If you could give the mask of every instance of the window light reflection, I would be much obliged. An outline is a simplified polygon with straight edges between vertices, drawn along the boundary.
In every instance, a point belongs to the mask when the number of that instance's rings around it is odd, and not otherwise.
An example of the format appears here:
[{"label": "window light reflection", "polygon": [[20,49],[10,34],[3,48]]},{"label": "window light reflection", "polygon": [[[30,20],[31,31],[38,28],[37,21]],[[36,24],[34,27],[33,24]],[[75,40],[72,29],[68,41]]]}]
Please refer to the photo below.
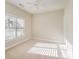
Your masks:
[{"label": "window light reflection", "polygon": [[56,47],[57,49],[57,46],[53,44],[43,43],[37,43],[34,45],[35,46],[31,48],[28,52],[29,53],[37,54],[50,56],[57,57],[58,57],[58,53]]}]

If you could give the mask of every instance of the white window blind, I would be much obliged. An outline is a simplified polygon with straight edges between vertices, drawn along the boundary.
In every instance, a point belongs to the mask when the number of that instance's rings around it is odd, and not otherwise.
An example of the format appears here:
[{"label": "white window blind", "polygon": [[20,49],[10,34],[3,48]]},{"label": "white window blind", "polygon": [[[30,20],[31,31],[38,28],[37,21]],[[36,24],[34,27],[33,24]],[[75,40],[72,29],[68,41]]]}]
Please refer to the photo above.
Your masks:
[{"label": "white window blind", "polygon": [[11,39],[10,40],[15,38],[20,37],[24,35],[24,20],[14,16],[6,15],[5,20],[5,39],[7,40]]}]

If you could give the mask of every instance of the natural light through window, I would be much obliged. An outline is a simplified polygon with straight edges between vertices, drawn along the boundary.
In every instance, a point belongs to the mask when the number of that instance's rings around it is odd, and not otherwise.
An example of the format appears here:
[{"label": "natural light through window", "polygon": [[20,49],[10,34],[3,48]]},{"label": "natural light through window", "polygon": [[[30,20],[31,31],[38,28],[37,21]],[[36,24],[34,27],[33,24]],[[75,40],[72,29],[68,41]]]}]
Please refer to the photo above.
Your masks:
[{"label": "natural light through window", "polygon": [[71,58],[72,59],[72,46],[66,39],[65,42],[67,44],[62,45],[62,44],[59,45],[61,53],[62,53],[63,58]]},{"label": "natural light through window", "polygon": [[47,43],[43,43],[39,42],[37,43],[33,46],[41,47],[52,48],[57,48],[57,44]]},{"label": "natural light through window", "polygon": [[56,57],[60,58],[59,57],[63,58],[67,58],[72,59],[72,46],[67,40],[66,43],[62,44],[60,44],[52,43],[54,44],[50,43],[46,43],[38,42],[35,44],[33,46],[28,52],[28,53],[33,54],[44,55],[49,56]]},{"label": "natural light through window", "polygon": [[29,53],[33,54],[31,53],[36,54],[45,55],[49,56],[58,57],[57,45],[48,43],[39,43],[41,42],[36,43],[28,52]]},{"label": "natural light through window", "polygon": [[61,50],[63,58],[72,58],[72,51],[70,50]]},{"label": "natural light through window", "polygon": [[24,20],[18,17],[17,17],[10,15],[6,15],[5,24],[5,34],[6,40],[9,40],[14,39],[18,37],[23,37],[24,35]]}]

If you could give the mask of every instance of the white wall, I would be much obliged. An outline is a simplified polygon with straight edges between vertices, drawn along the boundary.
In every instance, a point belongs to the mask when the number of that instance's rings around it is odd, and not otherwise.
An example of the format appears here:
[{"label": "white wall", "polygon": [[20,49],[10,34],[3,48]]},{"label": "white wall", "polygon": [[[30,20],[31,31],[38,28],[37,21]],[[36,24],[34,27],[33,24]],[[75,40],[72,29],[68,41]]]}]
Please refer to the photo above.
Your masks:
[{"label": "white wall", "polygon": [[73,39],[73,0],[68,0],[68,2],[64,12],[64,34],[65,40],[68,40],[72,45]]},{"label": "white wall", "polygon": [[32,23],[32,38],[34,39],[38,39],[47,41],[56,42],[62,42],[64,39],[64,34],[63,30],[64,32],[63,24],[64,20],[63,19],[64,15],[63,11],[64,12],[63,10],[59,10],[57,11],[49,12],[41,14],[37,14],[32,17],[33,18]]},{"label": "white wall", "polygon": [[24,41],[22,40],[27,40],[31,39],[31,14],[28,13],[22,10],[17,7],[12,5],[7,2],[6,3],[5,8],[6,14],[11,14],[24,20],[25,24],[25,33],[24,31],[25,36],[24,37],[20,37],[12,40],[10,41],[6,41],[6,47],[8,47],[19,42]]}]

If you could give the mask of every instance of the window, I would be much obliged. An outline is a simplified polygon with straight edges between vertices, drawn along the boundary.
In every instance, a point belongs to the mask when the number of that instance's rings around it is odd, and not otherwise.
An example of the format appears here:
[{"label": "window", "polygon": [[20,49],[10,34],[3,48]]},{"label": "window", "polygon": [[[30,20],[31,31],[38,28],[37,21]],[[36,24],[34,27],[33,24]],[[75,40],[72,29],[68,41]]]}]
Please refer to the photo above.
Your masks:
[{"label": "window", "polygon": [[17,17],[12,16],[8,15],[6,15],[5,19],[6,17],[5,22],[5,34],[6,40],[12,39],[23,36],[24,34],[24,20]]}]

